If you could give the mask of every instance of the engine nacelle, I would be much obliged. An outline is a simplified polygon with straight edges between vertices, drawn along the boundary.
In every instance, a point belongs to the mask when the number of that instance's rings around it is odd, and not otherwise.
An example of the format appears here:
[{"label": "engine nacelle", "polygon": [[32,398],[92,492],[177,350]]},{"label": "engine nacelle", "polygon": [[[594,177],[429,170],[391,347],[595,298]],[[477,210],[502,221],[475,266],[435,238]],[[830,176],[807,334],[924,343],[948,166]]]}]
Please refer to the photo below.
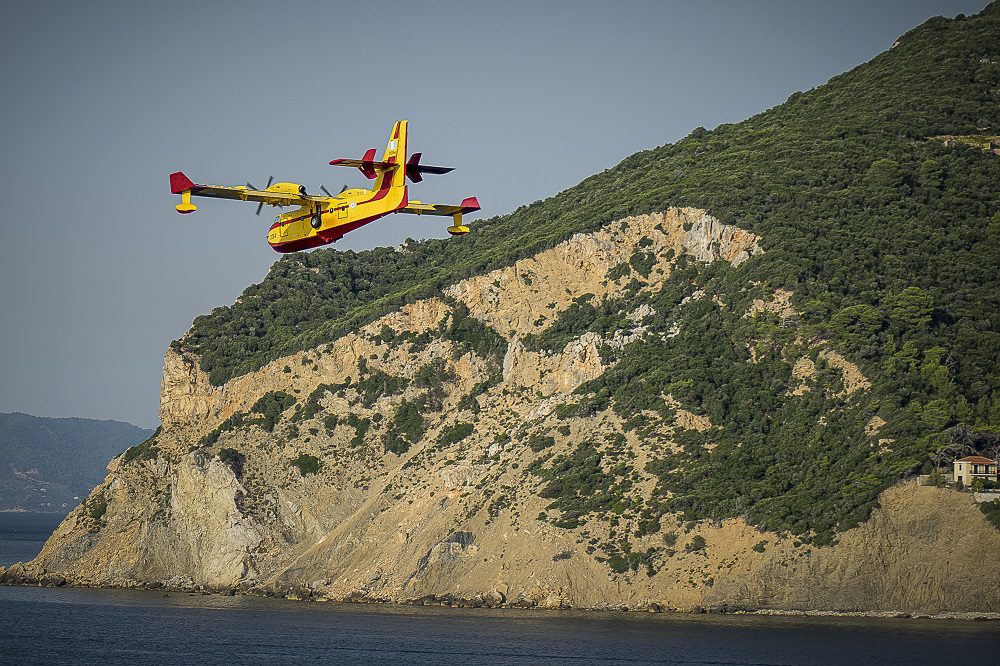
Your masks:
[{"label": "engine nacelle", "polygon": [[307,195],[305,186],[300,184],[289,182],[279,182],[271,185],[265,191],[288,194],[293,194],[305,196]]}]

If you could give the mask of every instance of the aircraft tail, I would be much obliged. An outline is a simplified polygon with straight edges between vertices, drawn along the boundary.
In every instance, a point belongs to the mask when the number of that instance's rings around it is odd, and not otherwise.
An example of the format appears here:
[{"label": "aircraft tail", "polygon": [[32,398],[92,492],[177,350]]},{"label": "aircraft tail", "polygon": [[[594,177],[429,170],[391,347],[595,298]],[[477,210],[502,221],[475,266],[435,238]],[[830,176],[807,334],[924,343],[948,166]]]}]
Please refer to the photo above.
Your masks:
[{"label": "aircraft tail", "polygon": [[382,190],[384,179],[391,179],[390,187],[405,187],[405,168],[407,157],[407,140],[408,120],[398,120],[394,125],[382,159],[383,163],[390,163],[399,165],[399,167],[380,173],[374,187],[376,191]]}]

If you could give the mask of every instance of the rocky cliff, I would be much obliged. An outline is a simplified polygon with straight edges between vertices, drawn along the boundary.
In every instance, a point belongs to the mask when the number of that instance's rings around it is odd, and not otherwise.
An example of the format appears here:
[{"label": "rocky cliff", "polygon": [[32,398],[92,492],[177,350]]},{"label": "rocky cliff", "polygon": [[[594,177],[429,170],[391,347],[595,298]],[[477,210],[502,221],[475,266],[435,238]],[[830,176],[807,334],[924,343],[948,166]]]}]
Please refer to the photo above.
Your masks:
[{"label": "rocky cliff", "polygon": [[[681,317],[667,334],[647,328],[650,306],[628,307],[640,294],[659,290],[688,261],[729,271],[762,257],[761,238],[695,209],[670,209],[665,213],[626,217],[495,271],[460,281],[436,297],[406,305],[328,344],[287,356],[215,388],[190,354],[167,351],[162,387],[160,432],[113,462],[106,481],[60,525],[35,561],[4,572],[5,579],[83,585],[231,589],[319,599],[369,599],[398,602],[434,598],[479,605],[691,609],[699,607],[909,611],[1000,610],[1000,595],[980,585],[976,573],[1000,565],[1000,536],[967,495],[905,483],[886,491],[868,521],[839,535],[836,544],[817,548],[792,534],[765,531],[741,518],[690,521],[679,513],[663,513],[652,528],[644,510],[665,493],[651,464],[688,432],[710,432],[712,420],[664,394],[668,420],[648,414],[654,432],[637,427],[610,407],[580,411],[580,388],[616,366],[614,350],[655,335],[665,344],[685,326]],[[803,344],[788,346],[795,392],[819,391],[817,363],[842,378],[835,386],[846,402],[863,395],[872,386],[858,368],[822,340],[813,340],[814,356],[796,356]],[[538,338],[581,302],[615,312],[613,325],[566,336],[551,350]],[[551,485],[562,474],[579,474],[589,468],[586,507],[573,509]],[[741,317],[797,316],[786,290],[750,302]],[[684,297],[689,302],[712,298],[695,289]],[[872,447],[878,444],[878,422],[871,425]]]}]

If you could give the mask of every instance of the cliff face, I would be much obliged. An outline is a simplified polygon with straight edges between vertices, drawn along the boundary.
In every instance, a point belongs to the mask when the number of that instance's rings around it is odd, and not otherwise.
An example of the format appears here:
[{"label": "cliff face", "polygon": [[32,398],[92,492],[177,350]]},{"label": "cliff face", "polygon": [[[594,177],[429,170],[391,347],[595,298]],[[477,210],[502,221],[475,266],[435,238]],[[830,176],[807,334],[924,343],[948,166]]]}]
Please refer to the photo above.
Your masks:
[{"label": "cliff face", "polygon": [[[106,481],[62,523],[34,562],[7,570],[7,580],[65,579],[79,585],[191,585],[333,599],[368,598],[396,602],[446,594],[478,604],[689,609],[700,606],[930,612],[945,610],[1000,611],[1000,595],[978,584],[977,573],[1000,565],[1000,536],[966,495],[904,483],[885,492],[869,521],[841,533],[835,545],[815,548],[796,536],[762,531],[742,519],[692,521],[667,513],[652,528],[643,509],[668,496],[654,472],[664,450],[681,450],[684,433],[710,431],[712,418],[666,394],[662,399],[670,419],[640,429],[612,409],[577,410],[580,386],[602,377],[617,364],[615,350],[656,335],[666,345],[686,324],[681,316],[668,334],[648,331],[649,304],[632,307],[638,295],[661,289],[682,264],[694,262],[726,273],[762,255],[761,238],[687,207],[622,219],[498,270],[458,282],[438,297],[412,303],[338,339],[213,387],[192,354],[167,351],[162,388],[162,429],[153,439],[112,462]],[[825,341],[816,339],[788,346],[789,395],[835,390],[847,409],[872,386],[857,367]],[[538,339],[584,304],[618,307],[613,323],[580,333],[569,326],[555,347]],[[744,308],[746,317],[797,317],[787,291],[779,291]],[[552,482],[589,468],[584,509],[574,509]],[[870,423],[871,447],[892,445],[878,439],[879,421]],[[817,381],[817,364],[836,379],[830,387]],[[695,290],[682,303],[709,298]]]}]

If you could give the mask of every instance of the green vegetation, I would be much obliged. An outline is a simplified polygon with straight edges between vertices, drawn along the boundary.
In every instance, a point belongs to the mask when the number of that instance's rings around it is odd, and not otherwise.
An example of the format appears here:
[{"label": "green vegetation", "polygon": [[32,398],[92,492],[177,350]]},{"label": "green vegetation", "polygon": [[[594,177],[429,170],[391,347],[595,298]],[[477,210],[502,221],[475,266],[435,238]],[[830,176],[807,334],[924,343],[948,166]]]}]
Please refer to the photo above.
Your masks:
[{"label": "green vegetation", "polygon": [[[580,390],[574,409],[559,410],[559,417],[582,416],[612,407],[635,428],[643,412],[671,420],[662,396],[669,394],[687,409],[710,418],[713,429],[678,433],[679,452],[662,452],[648,467],[660,480],[647,521],[676,510],[693,520],[742,516],[764,529],[796,533],[805,542],[824,544],[867,517],[880,491],[923,466],[954,431],[1000,433],[1000,158],[962,143],[947,146],[929,136],[983,134],[979,128],[1000,128],[1000,5],[993,4],[977,17],[929,20],[872,61],[741,123],[696,130],[676,143],[644,151],[558,195],[478,224],[474,234],[448,241],[408,242],[405,253],[386,248],[359,253],[328,250],[286,256],[235,304],[199,318],[178,347],[195,352],[216,385],[291,352],[322,344],[407,302],[432,295],[463,278],[500,267],[624,216],[690,205],[759,235],[764,252],[734,269],[723,261],[706,266],[683,257],[660,292],[629,295],[628,310],[645,302],[653,308],[648,336],[620,351],[615,368]],[[575,527],[590,513],[624,501],[618,475],[602,466],[603,452],[589,444],[538,469],[562,526]],[[603,329],[621,311],[583,301],[530,341],[537,349],[554,349],[582,331]],[[456,309],[443,334],[495,359],[506,346],[495,332]],[[796,340],[816,341],[847,356],[873,382],[870,389],[845,397],[843,378],[811,347]],[[792,305],[802,313],[792,328],[768,313],[743,318],[752,299],[768,297],[778,287],[794,292]],[[391,447],[405,450],[423,431],[418,409],[393,417]],[[800,395],[790,367],[802,355],[814,360],[818,374]],[[891,447],[875,447],[864,428],[874,415],[887,421],[877,436],[895,441]],[[616,271],[623,278],[651,267],[645,249]],[[681,302],[699,289],[705,296]],[[629,552],[616,553],[631,567]]]},{"label": "green vegetation", "polygon": [[404,453],[424,435],[424,424],[421,412],[423,407],[419,401],[404,401],[397,408],[385,434],[384,445],[385,450],[400,455]]},{"label": "green vegetation", "polygon": [[290,461],[290,465],[298,469],[301,475],[304,476],[317,473],[322,468],[322,461],[318,458],[312,455],[303,453],[296,458]]},{"label": "green vegetation", "polygon": [[156,441],[161,429],[158,427],[153,435],[138,445],[129,448],[123,453],[121,458],[122,464],[128,464],[137,460],[153,460],[157,458],[159,454],[159,450],[156,446]]},{"label": "green vegetation", "polygon": [[217,456],[220,461],[231,469],[237,478],[242,478],[245,464],[245,456],[237,450],[232,448],[224,447],[218,451]]},{"label": "green vegetation", "polygon": [[979,504],[980,509],[991,523],[998,529],[1000,529],[1000,500],[994,500],[992,501]]},{"label": "green vegetation", "polygon": [[355,384],[355,388],[358,392],[364,405],[371,407],[380,397],[398,394],[405,390],[409,383],[406,378],[394,376],[380,370],[369,371],[366,376]]},{"label": "green vegetation", "polygon": [[284,411],[295,404],[296,400],[292,395],[279,391],[270,391],[263,396],[251,407],[251,413],[257,416],[251,416],[244,412],[237,411],[200,440],[198,446],[203,447],[214,445],[224,433],[238,430],[255,424],[270,433],[281,417]]},{"label": "green vegetation", "polygon": [[345,388],[350,384],[335,384],[321,383],[317,388],[312,391],[299,410],[298,408],[292,418],[294,422],[310,419],[322,410],[322,406],[319,401],[328,393],[335,394]]},{"label": "green vegetation", "polygon": [[560,313],[554,322],[540,333],[526,336],[523,342],[526,348],[533,351],[547,351],[552,352],[561,351],[568,342],[586,332],[609,333],[625,327],[627,323],[622,312],[623,303],[619,301],[605,301],[599,307],[592,304],[594,295],[588,293],[574,299],[571,305]]},{"label": "green vegetation", "polygon": [[439,445],[446,446],[459,442],[471,435],[474,430],[473,424],[465,422],[458,422],[444,429],[438,441]]},{"label": "green vegetation", "polygon": [[263,395],[251,408],[251,412],[260,416],[245,423],[257,425],[266,431],[271,432],[281,417],[284,411],[296,403],[296,398],[282,391],[272,391]]},{"label": "green vegetation", "polygon": [[555,440],[553,436],[533,435],[528,440],[528,445],[531,450],[535,452],[538,452],[555,445]]},{"label": "green vegetation", "polygon": [[87,503],[86,510],[88,516],[95,521],[101,521],[106,514],[108,506],[107,499],[104,494],[100,494]]},{"label": "green vegetation", "polygon": [[645,567],[648,576],[653,576],[656,571],[654,561],[656,549],[650,548],[643,552],[632,552],[627,540],[618,545],[609,544],[605,547],[608,553],[607,564],[615,573],[624,573],[630,570],[635,573],[641,567]]},{"label": "green vegetation", "polygon": [[624,472],[623,467],[606,472],[603,466],[603,454],[591,443],[580,444],[572,453],[554,459],[549,467],[538,466],[530,468],[536,475],[547,482],[538,493],[541,497],[554,500],[546,509],[558,509],[562,514],[552,523],[558,527],[571,528],[585,524],[590,513],[612,511],[620,514],[627,503],[625,492],[631,485],[630,481],[618,477]]},{"label": "green vegetation", "polygon": [[210,432],[200,439],[198,446],[202,447],[210,446],[216,443],[221,435],[224,433],[236,430],[242,427],[246,422],[246,414],[243,412],[236,412]]},{"label": "green vegetation", "polygon": [[327,435],[332,435],[339,422],[338,417],[334,414],[328,414],[323,420],[324,429]]},{"label": "green vegetation", "polygon": [[371,420],[362,418],[352,413],[347,416],[346,423],[355,430],[355,434],[350,442],[350,447],[357,448],[362,446],[365,442],[365,438],[371,426]]},{"label": "green vegetation", "polygon": [[685,551],[689,553],[700,552],[704,551],[706,547],[706,540],[700,535],[695,535],[689,543],[685,547]]},{"label": "green vegetation", "polygon": [[421,403],[428,411],[439,411],[443,405],[443,401],[446,396],[445,383],[456,380],[456,376],[447,366],[445,360],[440,358],[432,361],[418,370],[414,377],[413,383],[416,387],[426,389]]},{"label": "green vegetation", "polygon": [[485,359],[492,359],[497,362],[501,362],[507,347],[507,343],[496,331],[481,321],[470,316],[467,306],[460,302],[452,302],[452,312],[442,332],[444,339],[465,345],[479,356]]},{"label": "green vegetation", "polygon": [[648,277],[652,269],[656,262],[656,257],[654,254],[640,250],[636,250],[629,259],[629,264],[635,272],[644,277]]}]

